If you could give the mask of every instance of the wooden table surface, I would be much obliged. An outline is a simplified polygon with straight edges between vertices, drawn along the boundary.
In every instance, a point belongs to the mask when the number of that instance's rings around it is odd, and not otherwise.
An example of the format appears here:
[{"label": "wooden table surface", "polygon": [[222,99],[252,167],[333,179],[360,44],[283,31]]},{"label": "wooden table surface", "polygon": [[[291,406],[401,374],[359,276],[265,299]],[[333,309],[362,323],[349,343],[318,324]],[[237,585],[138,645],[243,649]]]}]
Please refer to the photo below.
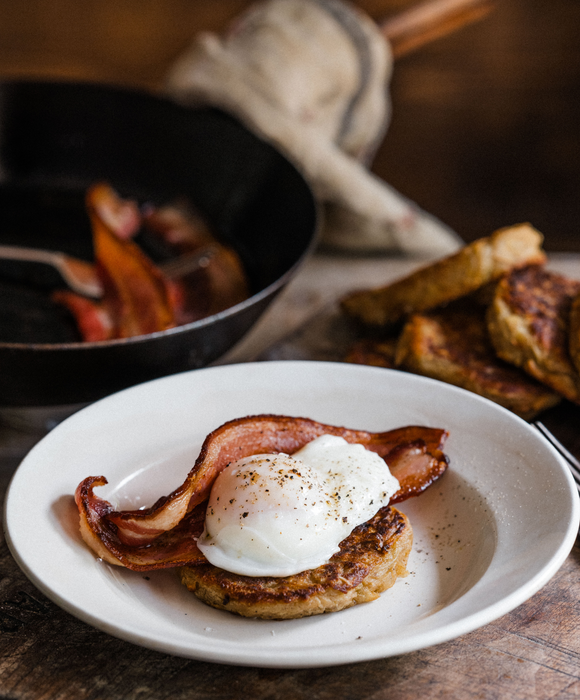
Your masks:
[{"label": "wooden table surface", "polygon": [[[544,232],[548,251],[580,251],[580,41],[580,4],[575,0],[499,0],[491,17],[398,62],[391,86],[394,118],[373,166],[376,173],[455,228],[468,241],[506,225],[527,219]],[[416,698],[570,698],[580,696],[580,547],[578,542],[560,570],[542,590],[507,616],[456,640],[403,656],[330,668],[289,670],[232,667],[172,657],[117,640],[73,618],[39,593],[19,570],[3,542],[0,546],[0,700],[115,700],[252,698],[258,700],[376,700]],[[250,2],[244,0],[17,0],[0,4],[0,77],[29,76],[81,78],[157,89],[171,63],[198,29],[218,29]],[[270,347],[287,349],[286,332],[328,308],[344,283],[379,280],[383,263],[399,272],[414,262],[327,258],[316,256],[256,328],[224,361],[248,360]],[[0,423],[0,489],[2,494],[23,453],[38,436]],[[547,414],[544,421],[580,457],[580,408],[567,403]],[[362,0],[357,3],[377,19],[412,4],[411,0]],[[574,257],[555,261],[580,279],[579,260]]]}]

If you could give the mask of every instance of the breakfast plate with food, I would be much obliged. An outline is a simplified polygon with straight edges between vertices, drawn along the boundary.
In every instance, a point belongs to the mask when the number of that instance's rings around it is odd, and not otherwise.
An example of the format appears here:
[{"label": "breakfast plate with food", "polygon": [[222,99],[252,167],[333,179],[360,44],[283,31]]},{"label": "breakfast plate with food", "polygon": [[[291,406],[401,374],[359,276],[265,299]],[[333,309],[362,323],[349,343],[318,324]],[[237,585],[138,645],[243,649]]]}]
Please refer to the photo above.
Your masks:
[{"label": "breakfast plate with food", "polygon": [[401,654],[450,640],[497,619],[531,597],[556,573],[574,544],[580,517],[579,498],[566,464],[548,443],[522,419],[482,397],[435,380],[395,370],[344,363],[288,361],[219,366],[165,377],[112,395],[69,417],[33,448],[16,471],[6,497],[5,526],[9,547],[21,568],[43,593],[78,618],[119,638],[166,653],[208,661],[251,666],[290,668],[335,665]]}]

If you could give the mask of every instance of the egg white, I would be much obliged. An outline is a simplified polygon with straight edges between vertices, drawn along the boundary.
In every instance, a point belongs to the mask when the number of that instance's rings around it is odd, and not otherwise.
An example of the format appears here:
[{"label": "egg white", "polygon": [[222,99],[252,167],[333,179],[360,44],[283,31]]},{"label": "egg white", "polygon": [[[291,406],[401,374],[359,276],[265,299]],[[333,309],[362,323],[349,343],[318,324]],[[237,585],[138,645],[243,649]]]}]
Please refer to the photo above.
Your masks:
[{"label": "egg white", "polygon": [[197,544],[209,562],[230,572],[250,576],[287,576],[320,566],[328,561],[339,549],[339,544],[355,527],[369,519],[387,503],[400,486],[382,458],[360,445],[349,444],[341,437],[322,435],[291,456],[284,454],[261,454],[242,459],[230,465],[219,474],[212,488],[206,513],[205,528]]}]

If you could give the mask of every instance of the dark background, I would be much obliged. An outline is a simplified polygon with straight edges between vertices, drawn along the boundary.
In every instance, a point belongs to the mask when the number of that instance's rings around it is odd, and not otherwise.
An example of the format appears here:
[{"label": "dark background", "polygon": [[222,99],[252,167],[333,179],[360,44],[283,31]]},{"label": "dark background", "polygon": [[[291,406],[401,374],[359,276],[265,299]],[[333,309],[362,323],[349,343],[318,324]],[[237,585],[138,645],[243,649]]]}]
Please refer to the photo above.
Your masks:
[{"label": "dark background", "polygon": [[[394,112],[392,124],[372,166],[380,176],[458,231],[468,241],[507,225],[528,220],[544,233],[547,251],[580,251],[580,2],[576,0],[497,0],[495,10],[486,18],[397,61],[391,88]],[[249,4],[249,0],[14,0],[0,4],[0,76],[24,75],[89,79],[153,88],[158,88],[169,65],[199,29],[219,29]],[[408,0],[358,0],[357,4],[379,20],[414,4]]]},{"label": "dark background", "polygon": [[400,60],[396,67],[392,84],[394,117],[375,164],[377,173],[457,230],[468,241],[503,226],[528,220],[545,234],[545,249],[580,251],[580,2],[576,0],[499,0],[489,17]]}]

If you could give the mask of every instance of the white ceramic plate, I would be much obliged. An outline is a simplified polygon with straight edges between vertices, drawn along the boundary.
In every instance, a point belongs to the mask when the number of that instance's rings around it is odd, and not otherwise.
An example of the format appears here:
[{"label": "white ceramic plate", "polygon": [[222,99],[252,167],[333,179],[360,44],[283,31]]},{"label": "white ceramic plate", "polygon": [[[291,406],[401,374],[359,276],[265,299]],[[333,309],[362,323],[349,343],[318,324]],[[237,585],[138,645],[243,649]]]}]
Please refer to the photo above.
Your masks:
[{"label": "white ceramic plate", "polygon": [[[539,590],[560,567],[574,543],[579,523],[578,496],[566,466],[554,450],[526,423],[492,403],[464,391],[435,381],[390,370],[338,363],[272,362],[210,368],[160,379],[110,396],[68,418],[31,451],[16,472],[6,498],[5,523],[10,549],[27,576],[52,600],[91,625],[126,640],[164,652],[204,660],[254,666],[287,667],[327,666],[401,654],[458,637],[507,613]],[[452,466],[440,481],[422,495],[403,504],[414,529],[415,541],[409,565],[410,573],[376,601],[333,614],[282,622],[245,619],[207,607],[181,586],[174,571],[153,572],[148,575],[102,564],[80,540],[72,493],[85,476],[104,474],[110,484],[97,492],[123,508],[145,506],[183,482],[206,434],[227,420],[259,412],[296,415],[346,427],[380,431],[411,424],[446,428],[451,432],[446,447]],[[537,513],[550,512],[549,522]]]}]

